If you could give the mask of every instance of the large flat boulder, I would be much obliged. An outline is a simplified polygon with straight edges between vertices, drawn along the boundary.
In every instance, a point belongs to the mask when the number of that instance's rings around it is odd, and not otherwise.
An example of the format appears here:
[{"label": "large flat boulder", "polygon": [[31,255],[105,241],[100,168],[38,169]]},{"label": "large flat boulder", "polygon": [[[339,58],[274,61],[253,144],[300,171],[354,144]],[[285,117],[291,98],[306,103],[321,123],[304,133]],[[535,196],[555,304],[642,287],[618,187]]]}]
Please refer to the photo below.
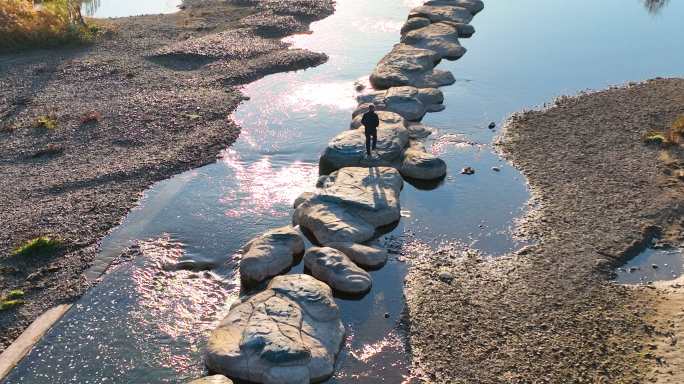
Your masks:
[{"label": "large flat boulder", "polygon": [[361,104],[353,114],[354,117],[365,112],[368,104],[374,104],[377,110],[381,110],[394,112],[398,114],[408,121],[419,121],[425,114],[429,110],[434,109],[433,105],[442,103],[444,99],[442,92],[434,88],[418,88],[410,86],[401,86],[397,87],[392,87],[386,90],[375,91],[357,96],[357,101]]},{"label": "large flat boulder", "polygon": [[401,162],[404,148],[408,146],[408,133],[405,119],[395,113],[388,111],[377,111],[379,121],[377,147],[372,158],[366,155],[365,140],[365,134],[361,122],[361,114],[354,117],[351,124],[352,129],[342,132],[330,140],[320,159],[320,172],[326,174],[344,167],[361,166],[365,167],[376,166],[391,166]]},{"label": "large flat boulder", "polygon": [[450,5],[424,5],[412,9],[409,14],[409,18],[418,17],[427,18],[433,23],[446,21],[467,24],[472,20],[473,14],[466,8]]},{"label": "large flat boulder", "polygon": [[275,384],[302,384],[323,381],[332,375],[336,358],[344,339],[344,327],[341,321],[339,310],[333,298],[331,289],[325,284],[308,275],[296,274],[275,277],[269,284],[266,290],[237,302],[208,338],[206,353],[206,363],[210,370],[232,378],[256,383]]},{"label": "large flat boulder", "polygon": [[391,51],[380,60],[370,77],[370,81],[375,89],[385,89],[396,86],[402,86],[409,85],[420,88],[434,88],[455,83],[455,79],[450,72],[435,69],[435,65],[441,60],[441,56],[433,50],[414,47],[409,45],[400,43],[395,45]]},{"label": "large flat boulder", "polygon": [[372,269],[376,269],[382,267],[386,262],[388,258],[388,254],[385,249],[368,245],[353,243],[332,243],[327,246],[337,249],[343,253],[352,261],[357,265],[363,268]]},{"label": "large flat boulder", "polygon": [[375,234],[375,227],[361,218],[347,211],[342,205],[313,198],[307,199],[297,206],[294,213],[293,222],[296,223],[318,243],[323,245],[331,243],[342,242],[363,242],[373,238]]},{"label": "large flat boulder", "polygon": [[403,35],[412,30],[418,29],[426,26],[431,23],[430,19],[422,17],[415,17],[409,18],[407,20],[400,30],[400,34]]},{"label": "large flat boulder", "polygon": [[421,28],[413,30],[402,36],[401,42],[415,47],[427,49],[437,52],[443,58],[449,60],[457,60],[465,54],[466,50],[458,41],[459,33],[457,27],[446,23],[439,22],[433,23]]},{"label": "large flat boulder", "polygon": [[468,10],[473,16],[478,13],[484,9],[484,5],[483,1],[479,0],[428,0],[422,5],[431,6],[454,6],[464,8]]},{"label": "large flat boulder", "polygon": [[442,178],[446,175],[447,167],[446,163],[441,159],[425,151],[424,147],[416,142],[416,145],[412,145],[406,150],[400,171],[403,176],[411,179],[420,180],[434,180]]},{"label": "large flat boulder", "polygon": [[252,285],[287,271],[293,264],[295,257],[304,253],[304,244],[303,240],[297,231],[290,226],[286,226],[268,231],[254,238],[243,247],[244,252],[239,269],[241,280],[245,285]]},{"label": "large flat boulder", "polygon": [[311,195],[298,205],[294,212],[293,221],[314,237],[316,242],[323,245],[331,243],[362,243],[373,238],[379,228],[395,223],[400,219],[400,206],[399,195],[404,183],[400,174],[396,169],[388,167],[345,167],[324,177],[315,193]]},{"label": "large flat boulder", "polygon": [[353,295],[359,295],[368,292],[372,285],[372,279],[368,273],[354,264],[345,254],[336,249],[328,247],[313,247],[306,251],[304,258],[304,262],[305,266],[311,273],[315,277],[331,286],[335,291],[346,294]]}]

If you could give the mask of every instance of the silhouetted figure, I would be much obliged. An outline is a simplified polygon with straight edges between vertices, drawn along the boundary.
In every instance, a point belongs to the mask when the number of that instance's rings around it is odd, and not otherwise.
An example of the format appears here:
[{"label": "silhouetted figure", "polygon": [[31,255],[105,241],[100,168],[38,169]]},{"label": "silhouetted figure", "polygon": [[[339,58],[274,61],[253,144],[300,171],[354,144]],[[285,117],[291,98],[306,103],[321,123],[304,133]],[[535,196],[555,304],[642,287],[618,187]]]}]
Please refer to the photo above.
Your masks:
[{"label": "silhouetted figure", "polygon": [[371,147],[374,151],[376,149],[377,139],[377,129],[379,125],[379,120],[378,116],[375,112],[375,106],[371,104],[369,107],[369,111],[364,114],[361,121],[365,129],[366,147],[367,156],[371,156]]}]

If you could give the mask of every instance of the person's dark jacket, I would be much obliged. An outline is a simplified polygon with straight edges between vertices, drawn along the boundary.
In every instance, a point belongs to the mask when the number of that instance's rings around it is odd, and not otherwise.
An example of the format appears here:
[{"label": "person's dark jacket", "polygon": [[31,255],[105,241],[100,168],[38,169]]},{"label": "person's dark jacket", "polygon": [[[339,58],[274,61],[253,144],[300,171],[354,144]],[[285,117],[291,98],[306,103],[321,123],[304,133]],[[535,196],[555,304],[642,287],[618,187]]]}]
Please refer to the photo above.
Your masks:
[{"label": "person's dark jacket", "polygon": [[379,119],[377,114],[373,111],[367,111],[363,116],[361,122],[365,129],[365,133],[376,133],[379,125]]}]

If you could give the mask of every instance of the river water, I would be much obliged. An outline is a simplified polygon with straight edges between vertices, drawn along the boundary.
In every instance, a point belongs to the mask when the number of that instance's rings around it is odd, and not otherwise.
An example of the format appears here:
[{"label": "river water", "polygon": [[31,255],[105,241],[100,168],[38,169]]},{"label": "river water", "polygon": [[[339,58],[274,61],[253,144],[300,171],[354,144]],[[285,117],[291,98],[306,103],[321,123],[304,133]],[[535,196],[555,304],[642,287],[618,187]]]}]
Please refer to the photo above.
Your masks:
[{"label": "river water", "polygon": [[[327,53],[331,59],[322,66],[305,71],[273,75],[244,87],[244,93],[251,97],[233,115],[243,128],[239,140],[214,163],[156,184],[145,193],[139,206],[103,241],[102,252],[90,276],[95,277],[111,259],[136,240],[149,240],[140,245],[144,256],[118,263],[67,313],[8,377],[5,383],[147,383],[180,382],[205,374],[201,354],[206,337],[239,294],[236,251],[250,238],[270,228],[290,223],[292,200],[315,185],[318,157],[328,139],[347,128],[355,105],[354,83],[365,79],[377,62],[399,39],[399,30],[410,8],[421,2],[410,0],[338,0],[336,14],[312,25],[313,34],[289,38],[293,45]],[[556,96],[659,76],[684,76],[681,24],[684,2],[669,2],[658,12],[651,12],[638,0],[567,1],[529,0],[488,0],[484,11],[475,17],[476,35],[461,42],[470,50],[460,61],[439,64],[453,72],[458,82],[444,90],[446,111],[427,115],[423,122],[438,129],[429,142],[430,149],[446,161],[450,170],[444,182],[428,191],[407,184],[401,195],[403,218],[399,226],[381,240],[394,244],[419,242],[436,247],[447,239],[495,257],[522,246],[512,233],[516,218],[522,217],[529,195],[524,178],[492,150],[491,144],[502,121],[513,112],[541,105]],[[362,300],[338,300],[349,335],[331,383],[410,382],[409,362],[399,321],[403,308],[403,277],[407,267],[402,255],[395,253],[383,269],[373,272],[374,287]],[[470,176],[459,174],[462,167],[472,166],[477,172]],[[179,263],[189,270],[169,270],[168,265]],[[486,127],[491,121],[498,123],[494,131]]]}]

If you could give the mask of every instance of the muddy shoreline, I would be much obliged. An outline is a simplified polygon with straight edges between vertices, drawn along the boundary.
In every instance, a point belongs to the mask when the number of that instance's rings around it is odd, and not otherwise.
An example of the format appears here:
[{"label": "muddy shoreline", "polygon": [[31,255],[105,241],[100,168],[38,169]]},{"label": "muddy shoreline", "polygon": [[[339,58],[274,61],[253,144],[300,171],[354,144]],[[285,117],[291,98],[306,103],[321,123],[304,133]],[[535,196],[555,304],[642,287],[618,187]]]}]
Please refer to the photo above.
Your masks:
[{"label": "muddy shoreline", "polygon": [[572,97],[562,97],[545,110],[520,113],[510,118],[498,148],[527,176],[535,205],[520,228],[520,233],[536,242],[515,254],[492,259],[453,248],[415,251],[413,257],[418,260],[410,269],[406,284],[407,310],[411,344],[417,371],[435,382],[521,383],[526,382],[642,382],[657,365],[663,375],[675,375],[674,369],[662,369],[667,352],[652,341],[670,334],[653,322],[668,320],[654,296],[674,298],[648,288],[622,286],[610,282],[613,269],[635,255],[656,232],[672,245],[682,244],[682,215],[684,184],[673,175],[683,165],[681,148],[671,149],[666,157],[660,148],[643,145],[642,136],[648,130],[663,129],[684,112],[684,79],[659,79]]},{"label": "muddy shoreline", "polygon": [[[240,128],[228,117],[244,98],[236,87],[274,72],[302,69],[326,62],[325,54],[289,48],[278,38],[307,30],[310,23],[333,13],[333,2],[325,0],[303,0],[287,7],[271,0],[258,0],[223,2],[186,0],[182,11],[167,15],[133,17],[98,21],[107,31],[93,46],[39,51],[0,56],[0,88],[6,90],[0,98],[0,172],[3,176],[0,195],[0,293],[19,288],[26,293],[24,305],[0,312],[0,353],[41,313],[59,303],[74,302],[89,286],[83,275],[97,253],[99,241],[136,205],[141,193],[153,183],[214,161],[219,153],[237,138]],[[11,251],[26,241],[39,236],[58,238],[63,244],[53,256],[36,258],[11,257]],[[55,123],[55,127],[36,127],[36,120],[46,116]]]}]

